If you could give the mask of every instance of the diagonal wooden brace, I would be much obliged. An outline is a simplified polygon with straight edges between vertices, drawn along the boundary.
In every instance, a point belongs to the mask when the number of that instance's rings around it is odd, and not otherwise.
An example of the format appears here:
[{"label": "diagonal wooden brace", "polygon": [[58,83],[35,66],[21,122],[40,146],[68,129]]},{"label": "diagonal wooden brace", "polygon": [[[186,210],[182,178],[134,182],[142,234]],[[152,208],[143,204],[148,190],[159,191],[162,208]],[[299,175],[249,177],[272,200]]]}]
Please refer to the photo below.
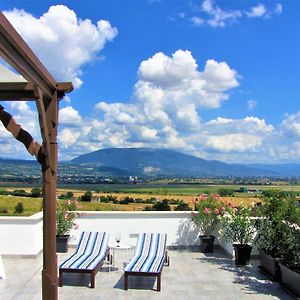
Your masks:
[{"label": "diagonal wooden brace", "polygon": [[0,119],[3,124],[8,131],[11,132],[14,137],[18,140],[23,143],[27,150],[30,154],[35,156],[39,163],[42,164],[44,163],[42,146],[33,139],[31,135],[20,126],[9,113],[5,111],[3,106],[1,104],[0,106]]},{"label": "diagonal wooden brace", "polygon": [[37,98],[36,103],[37,108],[38,112],[40,128],[41,130],[41,134],[43,141],[43,151],[45,155],[45,168],[50,167],[53,173],[54,169],[52,165],[50,160],[51,154],[49,130],[46,115],[45,107],[43,99],[43,95],[41,90],[38,86],[34,86],[34,90]]}]

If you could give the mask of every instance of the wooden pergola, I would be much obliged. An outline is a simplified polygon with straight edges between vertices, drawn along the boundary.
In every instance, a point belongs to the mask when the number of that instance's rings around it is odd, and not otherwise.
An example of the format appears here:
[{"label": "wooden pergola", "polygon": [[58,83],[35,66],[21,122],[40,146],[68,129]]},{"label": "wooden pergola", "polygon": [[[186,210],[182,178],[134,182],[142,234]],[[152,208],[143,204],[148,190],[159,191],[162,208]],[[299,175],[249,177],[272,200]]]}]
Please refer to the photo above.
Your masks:
[{"label": "wooden pergola", "polygon": [[42,145],[33,140],[30,134],[17,124],[11,115],[0,104],[0,119],[8,131],[12,133],[15,138],[24,144],[30,154],[35,156],[37,160],[41,165],[43,184],[43,259],[42,282],[42,299],[58,299],[57,278],[56,233],[56,191],[57,169],[57,138],[58,116],[58,101],[67,93],[72,91],[73,87],[71,82],[56,82],[52,76],[6,18],[2,12],[0,12],[0,53],[1,57],[25,78],[28,82],[0,82],[0,100],[13,101],[36,101],[42,140]]}]

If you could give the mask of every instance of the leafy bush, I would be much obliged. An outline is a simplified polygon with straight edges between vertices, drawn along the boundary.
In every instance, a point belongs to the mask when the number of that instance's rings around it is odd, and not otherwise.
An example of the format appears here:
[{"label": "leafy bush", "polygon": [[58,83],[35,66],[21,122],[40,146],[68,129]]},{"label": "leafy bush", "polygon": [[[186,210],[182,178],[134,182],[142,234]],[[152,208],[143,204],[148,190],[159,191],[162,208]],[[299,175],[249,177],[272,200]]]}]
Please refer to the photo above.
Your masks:
[{"label": "leafy bush", "polygon": [[8,212],[8,209],[5,207],[1,207],[0,209],[0,213],[5,214],[9,213]]},{"label": "leafy bush", "polygon": [[170,205],[168,204],[168,200],[165,199],[161,202],[156,203],[152,206],[152,210],[157,211],[170,211],[171,209]]},{"label": "leafy bush", "polygon": [[15,205],[14,213],[16,213],[20,214],[24,212],[24,207],[22,202],[18,202],[16,206]]},{"label": "leafy bush", "polygon": [[125,204],[134,203],[134,199],[131,197],[125,196],[127,197],[125,197],[121,200],[118,202],[121,204]]},{"label": "leafy bush", "polygon": [[230,196],[234,196],[234,191],[233,189],[223,188],[219,188],[217,191],[218,194],[222,197]]},{"label": "leafy bush", "polygon": [[84,201],[89,202],[87,201],[91,202],[92,197],[92,193],[91,191],[87,191],[84,193],[85,194],[81,196],[81,201]]},{"label": "leafy bush", "polygon": [[224,235],[226,240],[231,242],[235,244],[245,245],[250,244],[254,241],[255,235],[256,230],[255,221],[251,216],[251,211],[252,211],[251,207],[239,206],[240,207],[230,210],[229,213],[224,217],[225,225],[225,231]]},{"label": "leafy bush", "polygon": [[39,188],[33,188],[31,191],[31,197],[37,198],[42,196],[42,190]]},{"label": "leafy bush", "polygon": [[189,205],[188,203],[182,201],[175,207],[175,211],[191,211],[192,209]]},{"label": "leafy bush", "polygon": [[28,196],[25,190],[21,189],[17,189],[19,190],[14,190],[12,193],[12,195],[17,196],[24,196],[22,197],[26,196],[24,197]]}]

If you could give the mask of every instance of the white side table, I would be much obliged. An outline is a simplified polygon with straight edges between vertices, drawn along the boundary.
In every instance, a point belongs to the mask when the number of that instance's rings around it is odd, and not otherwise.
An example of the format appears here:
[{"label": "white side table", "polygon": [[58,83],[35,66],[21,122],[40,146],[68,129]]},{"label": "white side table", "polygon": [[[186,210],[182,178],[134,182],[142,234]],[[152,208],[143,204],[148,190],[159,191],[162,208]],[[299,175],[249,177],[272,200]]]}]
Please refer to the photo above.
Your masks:
[{"label": "white side table", "polygon": [[[110,253],[112,256],[112,266],[113,270],[117,269],[118,270],[123,268],[123,266],[121,266],[121,268],[116,267],[115,264],[115,256],[116,256],[118,251],[126,251],[126,262],[129,262],[130,256],[130,251],[131,247],[130,245],[122,244],[118,244],[120,245],[113,244],[115,245],[110,245]],[[110,267],[110,272],[111,270],[111,265]]]}]

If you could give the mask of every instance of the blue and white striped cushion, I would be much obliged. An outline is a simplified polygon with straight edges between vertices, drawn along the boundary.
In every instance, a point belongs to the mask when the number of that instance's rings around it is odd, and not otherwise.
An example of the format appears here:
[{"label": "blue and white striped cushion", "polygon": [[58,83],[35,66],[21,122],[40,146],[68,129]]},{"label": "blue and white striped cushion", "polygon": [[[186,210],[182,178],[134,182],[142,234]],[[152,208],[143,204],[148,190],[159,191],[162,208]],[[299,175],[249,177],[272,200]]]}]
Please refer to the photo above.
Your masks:
[{"label": "blue and white striped cushion", "polygon": [[155,273],[159,273],[161,268],[164,263],[165,255],[166,242],[167,234],[152,233],[154,234],[148,233],[143,233],[139,235],[139,236],[134,256],[127,266],[123,269],[127,272],[140,272]]},{"label": "blue and white striped cushion", "polygon": [[109,234],[105,232],[82,232],[80,239],[75,252],[73,255],[60,265],[60,268],[69,269],[80,269],[93,270],[96,266],[105,256],[106,251],[108,246]]}]

